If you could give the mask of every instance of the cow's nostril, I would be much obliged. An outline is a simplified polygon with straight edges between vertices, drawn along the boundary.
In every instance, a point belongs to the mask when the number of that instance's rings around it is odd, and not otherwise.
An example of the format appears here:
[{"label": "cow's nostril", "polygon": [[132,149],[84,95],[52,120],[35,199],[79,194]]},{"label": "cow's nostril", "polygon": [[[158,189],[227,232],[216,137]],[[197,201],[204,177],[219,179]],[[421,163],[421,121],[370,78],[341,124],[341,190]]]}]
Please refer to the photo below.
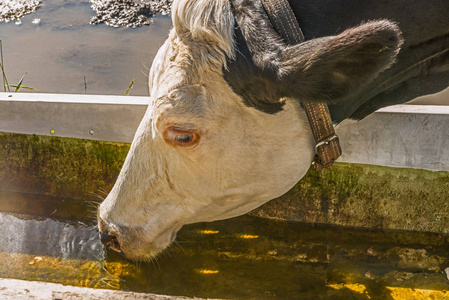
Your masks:
[{"label": "cow's nostril", "polygon": [[107,232],[100,232],[100,239],[103,244],[113,250],[117,252],[121,252],[120,244],[119,243],[116,237],[117,236],[112,235]]},{"label": "cow's nostril", "polygon": [[100,232],[100,239],[103,244],[106,244],[110,242],[110,241],[114,239],[114,236],[111,235],[107,232]]}]

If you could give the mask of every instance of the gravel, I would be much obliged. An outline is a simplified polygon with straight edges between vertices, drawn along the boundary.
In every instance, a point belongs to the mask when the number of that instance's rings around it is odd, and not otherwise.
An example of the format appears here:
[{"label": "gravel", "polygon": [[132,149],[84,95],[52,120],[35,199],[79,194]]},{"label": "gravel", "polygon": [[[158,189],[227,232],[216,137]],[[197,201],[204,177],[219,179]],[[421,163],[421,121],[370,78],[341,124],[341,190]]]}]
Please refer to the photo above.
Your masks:
[{"label": "gravel", "polygon": [[90,22],[92,24],[97,24],[104,23],[110,26],[117,27],[124,26],[133,28],[145,25],[151,25],[153,22],[152,17],[157,14],[168,15],[170,11],[172,0],[146,1],[141,0],[139,3],[132,0],[90,0],[92,9],[98,14],[92,18]]},{"label": "gravel", "polygon": [[[89,0],[92,8],[97,14],[90,19],[90,24],[97,24],[104,23],[110,26],[117,27],[124,26],[134,28],[139,26],[150,25],[153,23],[153,16],[157,14],[168,15],[170,11],[172,0],[95,0]],[[20,23],[20,18],[35,11],[46,0],[0,0],[0,22],[16,21],[16,25]]]},{"label": "gravel", "polygon": [[20,18],[27,14],[34,12],[38,8],[40,4],[40,0],[0,0],[0,22],[7,22],[15,20],[20,22]]}]

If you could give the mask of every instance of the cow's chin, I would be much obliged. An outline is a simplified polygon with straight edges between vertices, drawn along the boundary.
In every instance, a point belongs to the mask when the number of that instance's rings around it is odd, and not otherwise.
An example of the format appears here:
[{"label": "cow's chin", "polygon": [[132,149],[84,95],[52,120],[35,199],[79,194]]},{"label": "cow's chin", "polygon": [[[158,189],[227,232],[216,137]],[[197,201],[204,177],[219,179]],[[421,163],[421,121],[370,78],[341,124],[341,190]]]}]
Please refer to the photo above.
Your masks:
[{"label": "cow's chin", "polygon": [[146,238],[143,234],[135,234],[127,235],[123,237],[117,237],[120,245],[120,252],[128,259],[136,261],[146,261],[150,260],[154,258],[162,252],[174,242],[181,225],[176,225],[164,231],[155,237]]},{"label": "cow's chin", "polygon": [[[220,210],[213,205],[210,207],[197,212],[198,215],[203,215],[203,217],[199,219],[195,218],[189,219],[183,219],[184,223],[182,224],[178,222],[175,224],[159,224],[165,229],[158,228],[154,228],[150,226],[145,228],[139,227],[129,228],[120,230],[120,234],[117,235],[117,239],[119,246],[116,250],[115,248],[110,246],[112,250],[117,251],[128,259],[135,261],[149,261],[155,258],[175,241],[178,233],[182,226],[193,223],[204,222],[210,222],[239,216],[258,206],[258,204],[251,203],[246,205],[239,205],[234,209],[225,210],[220,213],[215,212],[213,214],[210,208]],[[151,223],[156,223],[153,219]]]}]

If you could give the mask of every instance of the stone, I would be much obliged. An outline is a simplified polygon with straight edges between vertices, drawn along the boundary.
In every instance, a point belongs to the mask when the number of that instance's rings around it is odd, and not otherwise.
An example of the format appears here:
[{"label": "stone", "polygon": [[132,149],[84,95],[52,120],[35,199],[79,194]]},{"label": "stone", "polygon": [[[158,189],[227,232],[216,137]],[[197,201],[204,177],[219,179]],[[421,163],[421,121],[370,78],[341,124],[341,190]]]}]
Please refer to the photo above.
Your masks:
[{"label": "stone", "polygon": [[20,18],[27,14],[29,14],[35,11],[39,8],[40,4],[40,0],[2,0],[0,3],[0,22],[7,22],[11,21],[16,20],[16,24],[21,23]]},{"label": "stone", "polygon": [[136,3],[132,0],[90,0],[92,9],[96,12],[96,16],[92,17],[90,23],[94,25],[97,24],[104,23],[107,25],[115,27],[119,27],[123,26],[133,28],[141,26],[150,25],[153,23],[152,17],[157,14],[168,15],[170,11],[172,0],[146,1],[141,1],[140,3]]}]

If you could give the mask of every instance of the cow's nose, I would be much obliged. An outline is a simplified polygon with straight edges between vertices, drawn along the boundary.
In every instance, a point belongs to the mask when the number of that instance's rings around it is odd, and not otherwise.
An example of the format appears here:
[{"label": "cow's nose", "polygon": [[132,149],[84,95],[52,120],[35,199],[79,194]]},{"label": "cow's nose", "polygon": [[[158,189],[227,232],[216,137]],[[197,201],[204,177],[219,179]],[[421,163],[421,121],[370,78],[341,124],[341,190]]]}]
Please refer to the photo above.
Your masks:
[{"label": "cow's nose", "polygon": [[106,231],[102,231],[104,232],[100,232],[100,239],[103,244],[113,250],[117,252],[121,252],[121,250],[120,245],[116,236],[112,235]]}]

